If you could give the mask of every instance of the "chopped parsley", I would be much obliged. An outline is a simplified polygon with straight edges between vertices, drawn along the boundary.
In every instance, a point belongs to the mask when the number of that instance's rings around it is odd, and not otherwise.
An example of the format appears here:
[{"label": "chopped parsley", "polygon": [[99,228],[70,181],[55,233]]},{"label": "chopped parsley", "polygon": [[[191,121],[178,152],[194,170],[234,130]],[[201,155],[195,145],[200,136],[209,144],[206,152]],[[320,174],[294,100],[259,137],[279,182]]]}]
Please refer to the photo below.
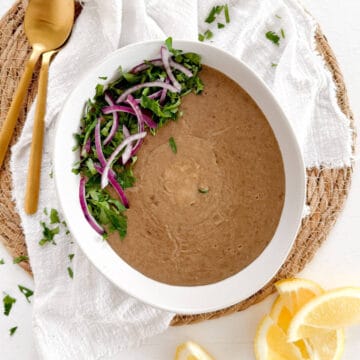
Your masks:
[{"label": "chopped parsley", "polygon": [[10,295],[6,294],[3,299],[4,311],[4,315],[7,316],[9,315],[13,305],[14,303],[15,305],[16,299],[11,297]]},{"label": "chopped parsley", "polygon": [[73,279],[73,271],[71,267],[67,267],[68,274],[71,279]]},{"label": "chopped parsley", "polygon": [[217,15],[221,13],[224,8],[224,6],[222,5],[218,6],[215,6],[211,9],[209,14],[205,20],[205,22],[210,24],[211,23],[215,21]]},{"label": "chopped parsley", "polygon": [[169,140],[169,145],[173,153],[176,154],[177,152],[177,146],[173,137],[170,137]]},{"label": "chopped parsley", "polygon": [[48,211],[47,208],[44,208],[43,211],[44,214],[47,215],[48,215]]},{"label": "chopped parsley", "polygon": [[[73,150],[83,149],[85,144],[90,140],[92,151],[81,155],[80,161],[74,164],[73,172],[87,178],[85,189],[87,206],[89,211],[96,221],[105,228],[104,238],[116,231],[121,238],[125,238],[127,231],[126,209],[120,201],[113,197],[113,193],[101,187],[101,176],[97,171],[95,165],[100,161],[94,148],[95,128],[98,118],[102,118],[100,132],[102,141],[108,136],[113,122],[113,114],[103,114],[102,109],[109,104],[105,99],[105,94],[116,100],[124,91],[137,84],[162,80],[166,78],[167,74],[164,68],[145,61],[149,67],[136,73],[128,72],[119,67],[117,78],[107,84],[100,84],[96,86],[94,97],[86,102],[80,126],[80,132],[74,135],[76,143]],[[175,92],[167,91],[165,99],[161,102],[148,96],[160,89],[154,88],[145,88],[137,90],[132,94],[139,102],[139,106],[157,125],[156,129],[149,129],[145,124],[145,131],[154,135],[166,124],[171,121],[175,121],[181,117],[180,108],[182,97],[192,92],[198,94],[202,92],[204,86],[199,76],[201,68],[201,57],[195,53],[185,53],[180,50],[173,48],[172,39],[168,38],[165,43],[174,61],[191,71],[194,76],[188,77],[180,70],[173,68],[172,73],[181,86],[181,92]],[[112,140],[103,148],[104,157],[108,159],[124,138],[122,130],[124,124],[132,135],[138,132],[138,122],[135,115],[123,112],[118,112],[119,128]],[[113,163],[112,169],[116,175],[116,179],[123,189],[134,187],[136,180],[133,170],[136,159],[135,155],[125,166],[118,160],[123,155],[120,153]],[[53,242],[54,234],[58,230],[43,226],[47,230],[41,243]],[[204,39],[212,38],[212,34],[210,30],[203,34]]]},{"label": "chopped parsley", "polygon": [[72,261],[73,257],[74,259],[75,254],[69,254],[68,256],[70,261]]},{"label": "chopped parsley", "polygon": [[49,174],[49,176],[52,180],[53,176],[53,170],[52,168]]},{"label": "chopped parsley", "polygon": [[13,336],[16,331],[18,327],[16,326],[9,329],[9,335],[12,336]]},{"label": "chopped parsley", "polygon": [[99,76],[98,78],[101,80],[107,80],[107,77],[105,76]]},{"label": "chopped parsley", "polygon": [[13,263],[16,264],[18,264],[24,261],[28,261],[29,259],[29,257],[25,255],[23,255],[18,257],[17,257],[13,259]]},{"label": "chopped parsley", "polygon": [[229,11],[227,3],[224,7],[224,10],[226,23],[230,23],[230,18]]},{"label": "chopped parsley", "polygon": [[224,28],[226,26],[222,23],[217,23],[217,28],[220,29]]},{"label": "chopped parsley", "polygon": [[5,262],[3,258],[1,259],[0,260],[0,265],[6,264],[5,263]]},{"label": "chopped parsley", "polygon": [[56,209],[52,208],[50,212],[50,224],[55,224],[60,223],[60,220],[58,212]]},{"label": "chopped parsley", "polygon": [[276,63],[271,63],[271,67],[277,67],[279,65]]},{"label": "chopped parsley", "polygon": [[25,296],[27,301],[30,303],[29,297],[31,297],[34,293],[33,291],[21,285],[18,285],[18,287],[21,293]]},{"label": "chopped parsley", "polygon": [[209,191],[209,189],[207,188],[198,188],[199,193],[204,194],[208,193]]},{"label": "chopped parsley", "polygon": [[206,30],[204,34],[199,34],[198,37],[199,41],[202,41],[211,39],[213,36],[213,34],[211,30]]},{"label": "chopped parsley", "polygon": [[277,14],[275,14],[275,17],[279,19],[282,19],[282,17]]},{"label": "chopped parsley", "polygon": [[281,28],[280,32],[283,39],[285,38],[285,32],[283,28]]},{"label": "chopped parsley", "polygon": [[272,31],[267,31],[265,35],[267,39],[274,43],[275,45],[279,46],[280,37],[276,33]]},{"label": "chopped parsley", "polygon": [[41,221],[40,223],[43,228],[42,235],[43,233],[43,238],[39,241],[39,245],[42,246],[48,243],[53,243],[51,244],[56,245],[55,241],[54,240],[55,235],[59,234],[60,228],[59,230],[59,226],[58,226],[54,228],[49,228],[45,222]]}]

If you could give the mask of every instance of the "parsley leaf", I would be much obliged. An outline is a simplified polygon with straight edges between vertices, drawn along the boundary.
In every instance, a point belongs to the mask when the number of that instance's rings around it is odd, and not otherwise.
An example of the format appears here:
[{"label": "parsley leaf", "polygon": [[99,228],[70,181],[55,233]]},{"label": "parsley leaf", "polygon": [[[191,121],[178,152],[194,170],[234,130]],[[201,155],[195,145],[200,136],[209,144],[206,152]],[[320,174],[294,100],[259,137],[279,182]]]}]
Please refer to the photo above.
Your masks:
[{"label": "parsley leaf", "polygon": [[14,327],[9,329],[9,335],[12,336],[13,336],[16,331],[18,327],[16,326]]},{"label": "parsley leaf", "polygon": [[220,29],[224,28],[226,26],[222,23],[217,23],[217,28]]},{"label": "parsley leaf", "polygon": [[45,223],[46,222],[40,222],[40,223],[43,228],[42,235],[43,233],[43,238],[39,241],[39,245],[42,246],[46,244],[47,243],[51,243],[55,245],[56,245],[55,241],[54,240],[55,235],[59,234],[59,226],[56,227],[52,229],[48,227]]},{"label": "parsley leaf", "polygon": [[68,274],[71,279],[73,279],[73,270],[69,267],[67,267]]},{"label": "parsley leaf", "polygon": [[0,261],[0,265],[1,265],[5,264],[5,262],[3,258],[1,258]]},{"label": "parsley leaf", "polygon": [[28,261],[29,259],[29,257],[24,255],[22,256],[20,256],[13,259],[13,263],[16,264],[18,264],[24,261]]},{"label": "parsley leaf", "polygon": [[213,34],[211,30],[206,30],[204,34],[199,34],[198,36],[198,40],[202,42],[202,41],[211,39],[213,36]]},{"label": "parsley leaf", "polygon": [[30,303],[29,297],[31,297],[34,293],[33,291],[21,285],[18,285],[18,287],[21,293],[25,296],[27,301]]},{"label": "parsley leaf", "polygon": [[177,152],[177,146],[173,137],[170,137],[169,140],[169,145],[173,153],[176,154]]},{"label": "parsley leaf", "polygon": [[205,40],[205,36],[204,35],[199,33],[198,35],[198,39],[201,43],[202,42]]},{"label": "parsley leaf", "polygon": [[230,23],[230,18],[229,11],[227,3],[224,8],[225,17],[226,23]]},{"label": "parsley leaf", "polygon": [[214,6],[211,10],[209,14],[205,20],[205,22],[210,23],[214,22],[216,18],[217,15],[221,13],[224,7],[225,6],[221,5],[219,6]]},{"label": "parsley leaf", "polygon": [[50,212],[50,224],[53,224],[60,223],[59,215],[57,210],[53,208],[52,208]]},{"label": "parsley leaf", "polygon": [[16,299],[11,297],[10,295],[6,294],[4,298],[3,299],[4,311],[4,315],[7,316],[9,315],[13,305],[14,303],[15,305]]},{"label": "parsley leaf", "polygon": [[268,31],[265,35],[268,40],[272,41],[275,45],[279,46],[280,37],[276,33],[272,31]]},{"label": "parsley leaf", "polygon": [[209,189],[207,188],[198,188],[199,193],[205,194],[209,192]]}]

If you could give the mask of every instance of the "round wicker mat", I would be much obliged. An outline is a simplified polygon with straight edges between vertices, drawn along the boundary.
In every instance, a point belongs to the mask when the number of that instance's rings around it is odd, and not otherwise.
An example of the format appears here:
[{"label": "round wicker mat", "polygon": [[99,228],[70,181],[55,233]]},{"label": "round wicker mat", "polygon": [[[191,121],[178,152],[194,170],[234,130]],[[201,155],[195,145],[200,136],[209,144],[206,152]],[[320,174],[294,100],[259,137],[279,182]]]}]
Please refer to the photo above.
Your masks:
[{"label": "round wicker mat", "polygon": [[[258,292],[248,299],[228,308],[210,313],[195,315],[176,315],[172,321],[172,325],[180,325],[193,323],[218,317],[242,310],[260,301],[274,291],[273,283],[279,279],[295,276],[313,257],[317,250],[324,240],[335,222],[347,196],[351,180],[352,167],[345,167],[340,169],[318,168],[307,168],[307,202],[310,207],[310,214],[303,221],[294,246],[287,260],[273,280]],[[5,118],[17,85],[30,51],[23,28],[24,8],[26,1],[19,0],[0,21],[0,127]],[[19,218],[12,200],[11,191],[12,183],[9,163],[10,157],[8,152],[4,166],[0,173],[0,239],[14,257],[27,254],[26,247]],[[333,53],[324,35],[317,29],[316,40],[318,48],[333,75],[337,88],[337,94],[339,105],[353,126],[353,120],[342,75]],[[38,68],[34,75],[29,91],[19,118],[12,143],[15,143],[21,131],[27,111],[36,93],[38,73]],[[27,272],[32,273],[28,262],[19,263]]]}]

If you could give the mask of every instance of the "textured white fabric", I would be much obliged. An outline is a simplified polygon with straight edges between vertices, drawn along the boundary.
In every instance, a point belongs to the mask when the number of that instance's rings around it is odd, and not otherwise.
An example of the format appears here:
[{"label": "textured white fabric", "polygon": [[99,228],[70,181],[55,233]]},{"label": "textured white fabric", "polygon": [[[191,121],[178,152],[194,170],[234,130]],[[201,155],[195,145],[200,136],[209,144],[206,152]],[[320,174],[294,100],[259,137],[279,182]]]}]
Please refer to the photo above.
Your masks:
[{"label": "textured white fabric", "polygon": [[[334,167],[351,164],[351,133],[349,122],[341,112],[336,101],[333,81],[321,58],[316,53],[313,39],[316,22],[293,0],[247,0],[229,1],[231,21],[224,29],[217,30],[215,22],[210,25],[203,22],[214,1],[174,0],[141,0],[115,1],[88,0],[74,28],[70,41],[54,60],[50,70],[46,121],[47,131],[45,140],[39,208],[59,208],[53,181],[49,174],[52,168],[51,160],[54,129],[58,113],[70,91],[86,72],[106,55],[117,47],[141,40],[158,38],[163,39],[168,35],[181,39],[197,39],[197,34],[209,28],[214,32],[213,44],[229,51],[243,60],[259,74],[273,91],[283,107],[299,139],[307,166],[326,165]],[[63,232],[56,238],[57,246],[49,245],[41,247],[37,244],[42,235],[39,223],[46,216],[40,211],[35,216],[26,216],[22,208],[34,110],[32,106],[20,139],[12,149],[11,167],[13,175],[14,195],[21,218],[31,259],[35,282],[35,293],[33,319],[35,341],[41,358],[58,360],[77,359],[107,359],[125,347],[139,343],[143,339],[166,329],[173,314],[158,310],[141,303],[118,290],[90,264],[74,242]],[[285,39],[281,39],[278,47],[265,38],[264,34],[269,30],[279,32],[282,27],[285,32]],[[74,270],[74,279],[70,279],[66,269],[70,265]],[[70,253],[76,254],[72,262],[67,258]],[[272,67],[270,63],[276,63],[278,67]]]}]

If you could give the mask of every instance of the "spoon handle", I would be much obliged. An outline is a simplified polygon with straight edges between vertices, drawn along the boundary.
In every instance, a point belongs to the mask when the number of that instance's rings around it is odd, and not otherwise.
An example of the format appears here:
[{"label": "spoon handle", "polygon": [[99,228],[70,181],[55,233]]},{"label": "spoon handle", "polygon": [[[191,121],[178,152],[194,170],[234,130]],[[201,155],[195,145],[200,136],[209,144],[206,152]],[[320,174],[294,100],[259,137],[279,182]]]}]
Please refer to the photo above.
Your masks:
[{"label": "spoon handle", "polygon": [[41,48],[34,46],[33,50],[29,59],[26,65],[25,69],[13,98],[11,105],[6,118],[2,126],[0,133],[0,167],[2,166],[6,153],[14,131],[20,110],[28,89],[31,80],[35,65],[37,62],[42,52]]},{"label": "spoon handle", "polygon": [[47,52],[42,55],[42,62],[40,72],[38,90],[37,102],[35,111],[31,146],[28,170],[24,209],[27,214],[33,214],[37,211],[40,185],[42,153],[43,148],[44,124],[44,119],[46,111],[46,101],[47,93],[48,73],[49,65],[52,55],[58,51],[56,50]]}]

